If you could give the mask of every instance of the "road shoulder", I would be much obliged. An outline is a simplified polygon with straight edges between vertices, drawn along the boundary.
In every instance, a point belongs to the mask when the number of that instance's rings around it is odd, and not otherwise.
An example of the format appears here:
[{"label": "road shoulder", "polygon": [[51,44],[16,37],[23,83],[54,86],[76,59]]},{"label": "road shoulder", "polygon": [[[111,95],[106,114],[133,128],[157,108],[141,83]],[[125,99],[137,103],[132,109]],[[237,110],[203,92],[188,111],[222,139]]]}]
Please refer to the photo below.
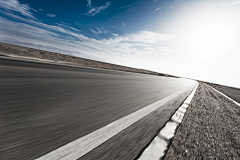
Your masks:
[{"label": "road shoulder", "polygon": [[185,115],[182,123],[179,127],[170,147],[164,159],[228,159],[240,159],[240,130],[239,126],[240,122],[240,108],[231,101],[225,97],[215,91],[203,83],[199,83],[199,86],[196,92],[196,94]]}]

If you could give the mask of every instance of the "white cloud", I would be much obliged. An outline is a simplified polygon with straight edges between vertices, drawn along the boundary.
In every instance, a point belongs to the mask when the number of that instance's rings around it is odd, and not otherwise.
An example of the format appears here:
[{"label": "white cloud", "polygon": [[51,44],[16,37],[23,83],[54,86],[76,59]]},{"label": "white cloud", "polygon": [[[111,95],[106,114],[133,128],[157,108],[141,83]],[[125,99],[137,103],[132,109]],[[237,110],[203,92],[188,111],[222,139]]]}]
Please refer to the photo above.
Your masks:
[{"label": "white cloud", "polygon": [[98,31],[96,31],[92,29],[90,29],[91,32],[98,35],[99,34],[103,33],[102,32],[98,27],[97,30]]},{"label": "white cloud", "polygon": [[134,43],[151,44],[156,44],[160,41],[161,41],[169,40],[174,38],[176,37],[171,35],[161,34],[157,33],[148,31],[139,31],[141,32],[131,34],[124,36],[122,36],[117,39],[115,39],[115,41],[117,40],[119,44],[120,43],[123,42]]},{"label": "white cloud", "polygon": [[0,6],[4,9],[8,11],[13,11],[18,12],[27,17],[31,18],[35,18],[30,11],[31,10],[35,10],[31,8],[30,8],[28,4],[27,3],[25,4],[18,3],[20,2],[17,0],[0,0]]},{"label": "white cloud", "polygon": [[92,29],[90,29],[91,32],[95,34],[98,34],[98,32]]},{"label": "white cloud", "polygon": [[105,30],[103,27],[103,31],[106,35],[107,34],[111,32],[109,30]]},{"label": "white cloud", "polygon": [[87,0],[87,6],[90,7],[91,7],[91,0]]},{"label": "white cloud", "polygon": [[99,6],[94,7],[92,6],[91,1],[92,0],[87,0],[87,5],[89,8],[89,9],[85,15],[92,16],[93,16],[101,12],[102,11],[103,11],[111,5],[110,2],[108,2],[104,5],[97,7]]},{"label": "white cloud", "polygon": [[[89,29],[96,34],[109,33],[114,36],[107,38],[98,40],[93,38],[86,37],[78,30],[64,23],[60,23],[53,25],[48,25],[41,22],[35,19],[31,19],[24,17],[8,12],[0,11],[4,14],[18,20],[18,22],[10,20],[0,17],[0,33],[1,37],[5,37],[14,39],[22,42],[38,44],[42,44],[42,46],[50,46],[58,48],[64,50],[68,50],[72,53],[75,53],[75,56],[80,56],[84,58],[89,58],[93,59],[122,65],[126,65],[132,67],[143,68],[152,70],[153,68],[157,69],[162,66],[158,65],[167,66],[166,64],[158,62],[155,63],[158,59],[161,60],[163,55],[170,54],[171,48],[165,47],[164,43],[169,40],[175,38],[175,36],[163,34],[147,31],[141,31],[134,33],[122,35],[111,33],[103,28]],[[125,27],[125,22],[122,22]],[[153,65],[156,63],[157,67]]]},{"label": "white cloud", "polygon": [[113,36],[118,36],[118,34],[112,33]]},{"label": "white cloud", "polygon": [[160,7],[154,10],[155,12],[163,8],[164,7]]},{"label": "white cloud", "polygon": [[129,5],[121,7],[122,9],[131,7],[131,5]]},{"label": "white cloud", "polygon": [[126,24],[123,20],[122,23],[124,28],[126,25]]},{"label": "white cloud", "polygon": [[[39,44],[56,47],[60,49],[68,50],[73,51],[77,51],[94,59],[98,60],[107,61],[113,63],[123,64],[127,65],[124,60],[135,56],[140,57],[145,57],[151,54],[155,54],[159,52],[166,52],[161,50],[158,46],[164,41],[174,38],[174,36],[162,34],[146,31],[141,31],[136,33],[119,36],[119,35],[112,33],[115,37],[99,40],[95,40],[97,39],[87,37],[78,32],[78,33],[73,30],[67,30],[60,26],[47,25],[40,22],[35,22],[33,25],[10,21],[0,17],[0,34],[2,37],[6,37],[14,39],[25,42]],[[155,48],[156,52],[147,50],[146,52],[142,48],[144,47]],[[91,31],[99,34],[104,31],[97,29]],[[119,57],[123,59],[118,62]],[[21,27],[21,30],[17,29]]]},{"label": "white cloud", "polygon": [[[76,36],[75,33],[74,32],[77,32],[77,33],[81,32],[81,31],[77,29],[72,27],[65,24],[59,23],[58,22],[56,27],[56,25],[48,25],[38,21],[39,20],[34,19],[30,19],[22,17],[18,15],[16,15],[10,12],[8,12],[0,11],[4,14],[8,16],[23,22],[24,23],[18,23],[12,22],[14,26],[15,25],[17,26],[21,25],[20,29],[21,28],[26,28],[26,26],[36,27],[34,28],[36,29],[29,29],[25,30],[28,31],[42,29],[49,32],[46,34],[46,38],[49,33],[50,36],[57,37],[60,39],[66,37],[62,34],[67,34],[73,37]],[[40,35],[43,33],[41,32],[31,32]],[[79,40],[77,37],[75,37],[75,38]],[[75,31],[73,32],[72,32],[70,31]],[[45,36],[45,34],[42,35]],[[25,35],[24,33],[23,36]],[[2,26],[4,26],[3,24]],[[26,35],[28,35],[27,33]],[[25,26],[22,26],[23,25]],[[13,28],[14,30],[14,27]]]},{"label": "white cloud", "polygon": [[52,18],[57,16],[53,14],[47,14],[47,16]]},{"label": "white cloud", "polygon": [[97,30],[100,35],[102,32],[98,27]]},{"label": "white cloud", "polygon": [[81,32],[81,30],[74,28],[70,26],[72,24],[68,24],[66,23],[62,22],[60,23],[56,23],[58,26],[63,27],[67,29],[73,30],[79,32]]}]

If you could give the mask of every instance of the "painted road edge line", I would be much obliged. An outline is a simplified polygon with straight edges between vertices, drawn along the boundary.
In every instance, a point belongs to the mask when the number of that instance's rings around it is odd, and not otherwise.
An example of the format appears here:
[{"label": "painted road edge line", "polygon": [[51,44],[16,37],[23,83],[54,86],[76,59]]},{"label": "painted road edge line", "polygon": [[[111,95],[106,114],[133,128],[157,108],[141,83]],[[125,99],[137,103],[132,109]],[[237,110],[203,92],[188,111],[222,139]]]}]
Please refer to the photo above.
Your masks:
[{"label": "painted road edge line", "polygon": [[91,133],[73,141],[69,143],[38,158],[36,159],[39,160],[59,160],[57,159],[66,160],[76,160],[100,145],[120,132],[139,120],[152,112],[168,102],[182,93],[186,92],[187,90],[188,89],[183,89],[162,99],[151,104],[126,116],[115,121]]},{"label": "painted road edge line", "polygon": [[164,156],[167,152],[171,139],[173,139],[176,129],[181,123],[185,113],[187,109],[191,102],[192,98],[193,98],[198,86],[198,82],[196,86],[193,90],[183,103],[173,115],[172,117],[165,125],[160,131],[159,133],[152,141],[143,152],[138,159],[139,160],[158,160],[164,157]]},{"label": "painted road edge line", "polygon": [[237,105],[240,106],[240,103],[237,102],[232,99],[226,95],[214,88],[205,83],[206,85],[214,90],[220,94],[227,98],[233,102]]}]

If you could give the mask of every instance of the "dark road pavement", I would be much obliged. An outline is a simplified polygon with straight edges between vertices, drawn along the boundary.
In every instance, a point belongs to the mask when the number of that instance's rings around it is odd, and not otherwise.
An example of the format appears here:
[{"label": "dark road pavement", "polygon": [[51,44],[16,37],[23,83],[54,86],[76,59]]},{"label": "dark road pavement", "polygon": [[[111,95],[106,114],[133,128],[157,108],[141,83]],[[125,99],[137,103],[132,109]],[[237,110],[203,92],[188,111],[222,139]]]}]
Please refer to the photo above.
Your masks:
[{"label": "dark road pavement", "polygon": [[195,82],[185,79],[155,76],[132,73],[67,66],[15,60],[0,58],[0,155],[0,159],[32,159],[40,157],[55,149],[72,141],[88,134],[106,125],[132,113],[152,103],[184,89],[194,89]]}]

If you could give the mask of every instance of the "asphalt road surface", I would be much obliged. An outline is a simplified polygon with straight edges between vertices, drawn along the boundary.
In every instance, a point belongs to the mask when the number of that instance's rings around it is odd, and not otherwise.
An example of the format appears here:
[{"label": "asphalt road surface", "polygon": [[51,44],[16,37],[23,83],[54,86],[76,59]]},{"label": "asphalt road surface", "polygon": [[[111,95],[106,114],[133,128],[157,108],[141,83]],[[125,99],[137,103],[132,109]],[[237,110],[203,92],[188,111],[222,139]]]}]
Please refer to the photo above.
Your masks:
[{"label": "asphalt road surface", "polygon": [[64,145],[88,134],[115,121],[168,96],[184,89],[194,89],[195,82],[185,79],[164,77],[123,72],[66,66],[35,62],[15,60],[13,59],[0,58],[0,155],[0,159],[8,160],[21,159],[33,159],[38,158]]}]

